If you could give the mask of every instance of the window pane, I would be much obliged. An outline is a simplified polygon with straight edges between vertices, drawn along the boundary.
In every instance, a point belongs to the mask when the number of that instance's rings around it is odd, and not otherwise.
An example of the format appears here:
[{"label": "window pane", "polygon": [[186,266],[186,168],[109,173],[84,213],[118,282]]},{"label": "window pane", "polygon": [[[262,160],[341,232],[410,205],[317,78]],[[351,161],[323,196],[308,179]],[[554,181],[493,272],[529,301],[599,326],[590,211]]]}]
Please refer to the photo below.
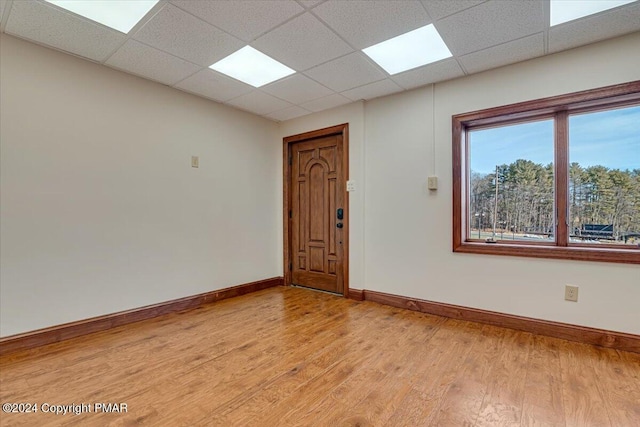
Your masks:
[{"label": "window pane", "polygon": [[569,187],[570,229],[570,241],[583,243],[632,245],[636,246],[640,244],[640,106],[636,106],[613,110],[569,116],[569,144],[570,174]]},{"label": "window pane", "polygon": [[468,239],[483,239],[549,242],[554,241],[554,125],[552,119],[481,130],[473,130],[469,132],[469,162],[470,166],[469,183]]}]

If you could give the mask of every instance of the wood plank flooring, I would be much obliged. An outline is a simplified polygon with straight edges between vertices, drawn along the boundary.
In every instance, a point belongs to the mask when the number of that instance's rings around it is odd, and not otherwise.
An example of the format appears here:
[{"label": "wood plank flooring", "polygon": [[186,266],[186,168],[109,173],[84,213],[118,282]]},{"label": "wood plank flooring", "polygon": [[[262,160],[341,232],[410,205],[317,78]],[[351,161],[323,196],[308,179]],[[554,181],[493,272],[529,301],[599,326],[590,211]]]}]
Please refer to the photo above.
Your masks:
[{"label": "wood plank flooring", "polygon": [[[500,328],[434,316],[366,302],[359,302],[303,289],[277,287],[206,306],[7,356],[0,359],[0,403],[38,403],[39,413],[0,414],[1,426],[102,426],[106,425],[197,426],[592,426],[640,427],[640,354],[601,348]],[[127,403],[127,413],[90,413],[58,415],[42,412],[42,405],[90,404],[100,403]]]}]

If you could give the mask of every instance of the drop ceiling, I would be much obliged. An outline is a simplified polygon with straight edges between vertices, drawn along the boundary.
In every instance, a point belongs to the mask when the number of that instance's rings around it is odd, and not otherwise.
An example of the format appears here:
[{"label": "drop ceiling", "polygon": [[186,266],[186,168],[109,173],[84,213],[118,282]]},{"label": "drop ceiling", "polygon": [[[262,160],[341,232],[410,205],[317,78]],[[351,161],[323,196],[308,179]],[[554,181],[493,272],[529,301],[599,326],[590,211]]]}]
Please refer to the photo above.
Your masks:
[{"label": "drop ceiling", "polygon": [[[640,30],[640,1],[556,26],[549,27],[549,0],[373,0],[363,1],[331,0],[161,0],[127,35],[40,0],[0,0],[0,30],[8,34],[55,49],[277,121],[282,121],[356,101],[370,99],[534,58]],[[432,23],[453,55],[449,58],[391,76],[363,53],[362,49]],[[295,70],[295,74],[256,89],[208,68],[212,64],[248,45]]]}]

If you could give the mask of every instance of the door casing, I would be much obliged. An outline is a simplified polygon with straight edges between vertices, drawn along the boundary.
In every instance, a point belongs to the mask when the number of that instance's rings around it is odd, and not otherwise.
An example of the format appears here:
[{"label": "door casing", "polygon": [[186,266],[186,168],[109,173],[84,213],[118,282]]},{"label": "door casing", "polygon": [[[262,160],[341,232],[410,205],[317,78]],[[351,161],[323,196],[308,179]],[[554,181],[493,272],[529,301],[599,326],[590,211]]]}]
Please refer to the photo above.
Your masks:
[{"label": "door casing", "polygon": [[348,161],[348,123],[338,125],[317,130],[294,135],[283,138],[283,228],[284,232],[283,257],[284,285],[289,287],[292,283],[291,267],[292,263],[291,248],[291,221],[289,213],[292,209],[291,172],[292,167],[290,163],[291,155],[291,146],[296,143],[333,135],[342,135],[343,153],[342,166],[344,181],[340,186],[343,193],[344,206],[343,233],[343,258],[342,262],[343,284],[343,294],[346,298],[349,293],[349,199],[346,187],[346,182],[349,178]]}]

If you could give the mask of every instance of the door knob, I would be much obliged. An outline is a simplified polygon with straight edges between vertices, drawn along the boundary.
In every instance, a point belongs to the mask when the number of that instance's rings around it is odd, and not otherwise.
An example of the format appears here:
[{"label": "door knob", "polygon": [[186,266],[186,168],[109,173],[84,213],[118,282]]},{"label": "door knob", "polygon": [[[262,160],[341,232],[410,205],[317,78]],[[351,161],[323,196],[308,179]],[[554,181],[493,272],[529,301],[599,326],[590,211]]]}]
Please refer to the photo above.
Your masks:
[{"label": "door knob", "polygon": [[343,223],[338,223],[337,222],[336,227],[340,229],[343,228]]}]

